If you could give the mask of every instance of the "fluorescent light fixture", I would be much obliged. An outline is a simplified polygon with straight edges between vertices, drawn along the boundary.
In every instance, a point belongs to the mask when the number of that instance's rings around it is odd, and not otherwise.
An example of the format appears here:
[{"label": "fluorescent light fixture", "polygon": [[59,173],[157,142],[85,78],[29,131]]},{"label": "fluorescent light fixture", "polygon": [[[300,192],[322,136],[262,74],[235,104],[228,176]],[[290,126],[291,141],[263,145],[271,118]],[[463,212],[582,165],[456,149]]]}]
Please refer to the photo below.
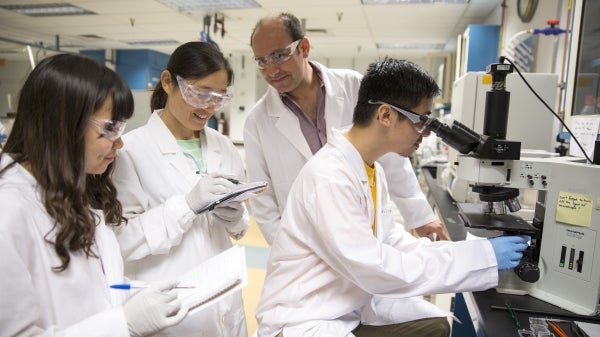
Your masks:
[{"label": "fluorescent light fixture", "polygon": [[254,8],[261,7],[256,1],[252,0],[156,0],[159,2],[169,7],[176,9],[180,11],[189,11],[207,9],[231,9]]},{"label": "fluorescent light fixture", "polygon": [[176,40],[170,39],[165,39],[161,40],[149,40],[129,41],[125,42],[129,44],[132,45],[176,45],[180,44],[180,42]]},{"label": "fluorescent light fixture", "polygon": [[20,14],[36,17],[51,16],[87,15],[95,15],[96,13],[68,3],[48,3],[44,4],[35,4],[13,5],[0,5],[0,8],[2,8],[16,12]]},{"label": "fluorescent light fixture", "polygon": [[84,35],[80,35],[78,36],[84,38],[89,39],[104,39],[104,37],[94,34],[82,34]]},{"label": "fluorescent light fixture", "polygon": [[451,4],[465,4],[470,2],[470,0],[361,0],[363,5],[373,5],[396,4],[432,4],[436,3]]},{"label": "fluorescent light fixture", "polygon": [[437,43],[377,43],[377,49],[387,49],[410,50],[442,50],[446,44],[441,43],[435,44]]}]

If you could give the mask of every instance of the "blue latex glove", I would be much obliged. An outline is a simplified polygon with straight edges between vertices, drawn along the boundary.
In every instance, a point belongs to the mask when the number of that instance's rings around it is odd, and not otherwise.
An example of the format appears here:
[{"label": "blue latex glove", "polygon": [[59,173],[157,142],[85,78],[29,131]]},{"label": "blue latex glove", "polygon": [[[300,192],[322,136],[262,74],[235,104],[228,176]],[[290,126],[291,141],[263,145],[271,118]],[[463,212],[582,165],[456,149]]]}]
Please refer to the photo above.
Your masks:
[{"label": "blue latex glove", "polygon": [[491,243],[496,257],[499,270],[503,270],[515,268],[518,264],[523,255],[523,251],[528,247],[528,242],[531,238],[528,236],[523,235],[519,236],[501,236],[489,239],[490,243]]}]

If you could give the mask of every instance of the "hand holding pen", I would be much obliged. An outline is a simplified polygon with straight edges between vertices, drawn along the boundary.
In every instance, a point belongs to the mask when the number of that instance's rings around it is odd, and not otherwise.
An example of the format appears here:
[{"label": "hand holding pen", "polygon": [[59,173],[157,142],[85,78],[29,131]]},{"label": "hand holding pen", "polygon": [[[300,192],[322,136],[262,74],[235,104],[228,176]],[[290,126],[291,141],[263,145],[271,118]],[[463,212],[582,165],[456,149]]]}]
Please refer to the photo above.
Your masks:
[{"label": "hand holding pen", "polygon": [[177,324],[185,318],[188,312],[188,308],[182,308],[176,292],[171,290],[178,286],[178,281],[158,281],[147,285],[144,289],[131,295],[127,301],[123,304],[123,310],[130,335],[136,337],[148,336],[163,329]]}]

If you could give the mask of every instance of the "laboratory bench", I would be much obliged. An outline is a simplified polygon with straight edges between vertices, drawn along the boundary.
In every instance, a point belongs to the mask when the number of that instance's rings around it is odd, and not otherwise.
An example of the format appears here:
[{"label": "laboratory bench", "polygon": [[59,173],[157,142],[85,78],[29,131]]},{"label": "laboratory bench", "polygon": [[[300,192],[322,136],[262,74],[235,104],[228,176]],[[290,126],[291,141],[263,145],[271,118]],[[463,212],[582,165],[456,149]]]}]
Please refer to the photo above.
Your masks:
[{"label": "laboratory bench", "polygon": [[[551,318],[596,323],[600,322],[588,316],[580,316],[556,306],[528,295],[518,295],[498,293],[494,288],[484,291],[459,293],[455,295],[453,312],[461,323],[455,320],[452,326],[452,337],[519,337],[517,322],[521,329],[529,329],[529,317]],[[444,223],[452,242],[466,239],[467,233],[481,237],[489,237],[495,235],[492,231],[465,227],[460,220],[456,203],[447,191],[436,182],[436,166],[422,166],[418,171],[424,192],[433,208]],[[561,326],[569,337],[578,337],[570,329],[568,323],[560,322]],[[507,303],[513,308],[513,314],[508,310]]]}]

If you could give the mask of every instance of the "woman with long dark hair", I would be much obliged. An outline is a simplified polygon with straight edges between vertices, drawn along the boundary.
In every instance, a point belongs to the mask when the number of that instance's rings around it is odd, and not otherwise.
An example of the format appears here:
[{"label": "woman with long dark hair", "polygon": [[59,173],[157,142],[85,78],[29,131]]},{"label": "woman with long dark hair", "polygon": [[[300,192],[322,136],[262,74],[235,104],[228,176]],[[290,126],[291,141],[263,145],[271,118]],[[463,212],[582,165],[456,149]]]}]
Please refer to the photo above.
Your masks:
[{"label": "woman with long dark hair", "polygon": [[109,289],[111,284],[124,282],[123,265],[118,244],[110,227],[123,221],[122,208],[116,197],[116,190],[109,177],[117,151],[123,144],[120,137],[125,127],[125,121],[133,115],[133,97],[126,83],[113,71],[79,55],[61,54],[43,59],[30,74],[21,90],[15,123],[0,156],[0,259],[2,303],[0,307],[0,336],[66,335],[71,336],[147,336],[182,320],[188,311],[182,310],[174,292],[168,291],[177,284],[168,281],[156,283],[126,300],[127,292]]}]

